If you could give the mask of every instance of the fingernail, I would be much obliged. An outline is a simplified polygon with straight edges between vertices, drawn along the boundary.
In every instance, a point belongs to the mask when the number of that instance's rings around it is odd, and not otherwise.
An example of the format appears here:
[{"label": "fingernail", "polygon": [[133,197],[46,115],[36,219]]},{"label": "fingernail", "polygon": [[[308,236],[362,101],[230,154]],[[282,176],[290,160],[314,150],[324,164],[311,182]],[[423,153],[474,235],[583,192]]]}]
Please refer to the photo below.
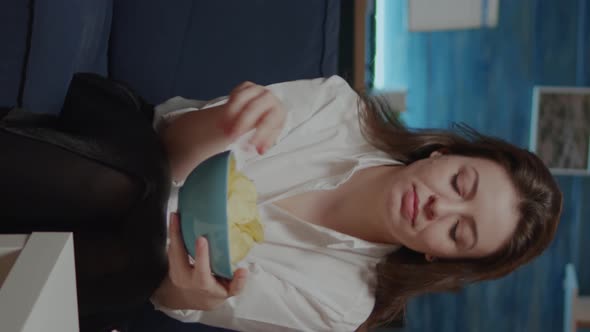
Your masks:
[{"label": "fingernail", "polygon": [[198,244],[199,249],[203,249],[204,248],[206,243],[205,238],[201,236],[202,237],[199,237],[197,241],[198,241],[197,246]]}]

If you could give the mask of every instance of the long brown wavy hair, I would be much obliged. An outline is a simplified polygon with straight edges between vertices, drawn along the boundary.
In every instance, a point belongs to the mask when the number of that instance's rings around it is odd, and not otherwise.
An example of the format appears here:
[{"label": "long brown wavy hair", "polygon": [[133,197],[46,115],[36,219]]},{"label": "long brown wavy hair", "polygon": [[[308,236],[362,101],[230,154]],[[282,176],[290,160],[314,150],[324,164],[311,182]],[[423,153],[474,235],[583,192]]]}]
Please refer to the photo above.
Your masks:
[{"label": "long brown wavy hair", "polygon": [[457,125],[452,131],[438,130],[410,130],[401,123],[396,112],[382,99],[364,96],[359,103],[359,117],[363,134],[372,145],[407,165],[420,159],[427,158],[433,151],[442,150],[449,154],[483,158],[496,162],[507,171],[521,199],[518,205],[520,216],[516,230],[508,244],[495,253],[487,257],[476,259],[437,260],[433,262],[427,262],[422,254],[403,248],[386,256],[377,266],[377,275],[376,301],[372,312],[366,324],[370,327],[380,326],[400,317],[403,313],[406,302],[412,297],[431,292],[456,291],[468,284],[479,281],[499,278],[508,274],[539,255],[548,247],[556,232],[562,207],[562,195],[552,175],[540,159],[532,153],[501,140],[483,135],[464,125]]}]

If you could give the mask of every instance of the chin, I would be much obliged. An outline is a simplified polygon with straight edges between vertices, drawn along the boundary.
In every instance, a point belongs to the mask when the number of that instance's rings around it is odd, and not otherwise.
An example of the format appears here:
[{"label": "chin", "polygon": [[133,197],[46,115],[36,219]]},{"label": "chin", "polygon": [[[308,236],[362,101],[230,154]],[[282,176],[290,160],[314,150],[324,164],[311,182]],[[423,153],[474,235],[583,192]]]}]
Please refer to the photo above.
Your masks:
[{"label": "chin", "polygon": [[388,218],[392,224],[396,225],[398,228],[400,223],[399,224],[400,216],[399,211],[402,205],[398,202],[401,200],[401,196],[399,196],[395,190],[390,190],[386,198],[385,206],[387,207],[387,214]]},{"label": "chin", "polygon": [[409,249],[419,255],[425,255],[424,252],[424,250],[420,250],[420,249],[415,247],[405,246],[408,250]]}]

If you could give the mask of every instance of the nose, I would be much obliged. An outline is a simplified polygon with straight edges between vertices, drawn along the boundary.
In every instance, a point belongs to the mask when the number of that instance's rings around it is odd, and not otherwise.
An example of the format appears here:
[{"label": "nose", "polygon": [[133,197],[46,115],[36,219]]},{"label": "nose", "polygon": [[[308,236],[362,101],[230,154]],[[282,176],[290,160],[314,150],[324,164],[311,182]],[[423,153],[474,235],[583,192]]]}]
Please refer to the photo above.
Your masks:
[{"label": "nose", "polygon": [[434,195],[430,195],[427,201],[424,206],[424,210],[425,218],[430,221],[434,220],[436,217],[436,209],[434,205],[435,205],[436,198]]},{"label": "nose", "polygon": [[460,215],[465,213],[464,209],[466,208],[461,203],[457,202],[453,202],[440,197],[435,195],[430,195],[427,201],[424,205],[423,209],[425,217],[428,221],[433,221],[442,218],[452,214],[456,214]]}]

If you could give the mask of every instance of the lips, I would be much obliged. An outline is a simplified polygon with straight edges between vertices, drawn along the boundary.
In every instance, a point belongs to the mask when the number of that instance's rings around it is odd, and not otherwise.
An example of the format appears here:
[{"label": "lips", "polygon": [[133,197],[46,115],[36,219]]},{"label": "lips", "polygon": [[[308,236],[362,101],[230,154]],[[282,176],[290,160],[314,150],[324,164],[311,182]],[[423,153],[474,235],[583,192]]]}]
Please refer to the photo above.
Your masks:
[{"label": "lips", "polygon": [[402,197],[401,213],[407,220],[411,222],[412,226],[414,225],[415,219],[417,215],[418,207],[418,198],[414,186],[412,188],[406,191]]},{"label": "lips", "polygon": [[415,186],[413,186],[414,202],[414,211],[412,219],[412,223],[415,224],[416,218],[419,212],[419,205],[420,201],[416,191]]}]

